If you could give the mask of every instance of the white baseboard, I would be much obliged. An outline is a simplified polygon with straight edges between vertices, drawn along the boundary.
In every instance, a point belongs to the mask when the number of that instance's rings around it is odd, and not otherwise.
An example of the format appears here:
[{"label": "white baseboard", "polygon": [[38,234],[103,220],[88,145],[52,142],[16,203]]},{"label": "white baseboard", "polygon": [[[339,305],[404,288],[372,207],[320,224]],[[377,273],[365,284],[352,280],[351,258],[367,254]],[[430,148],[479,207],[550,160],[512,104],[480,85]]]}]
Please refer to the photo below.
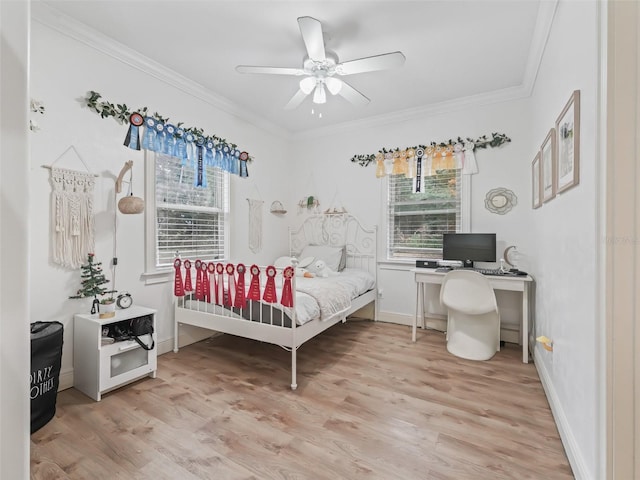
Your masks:
[{"label": "white baseboard", "polygon": [[[542,384],[566,453],[575,478],[578,480],[595,480],[589,474],[581,451],[580,451],[554,387],[544,362],[540,361],[533,361]],[[534,358],[540,358],[551,353],[543,349],[540,344],[536,344]]]},{"label": "white baseboard", "polygon": [[66,390],[67,389],[73,387],[74,378],[73,373],[73,368],[64,372],[61,371],[59,375],[59,384],[58,391]]}]

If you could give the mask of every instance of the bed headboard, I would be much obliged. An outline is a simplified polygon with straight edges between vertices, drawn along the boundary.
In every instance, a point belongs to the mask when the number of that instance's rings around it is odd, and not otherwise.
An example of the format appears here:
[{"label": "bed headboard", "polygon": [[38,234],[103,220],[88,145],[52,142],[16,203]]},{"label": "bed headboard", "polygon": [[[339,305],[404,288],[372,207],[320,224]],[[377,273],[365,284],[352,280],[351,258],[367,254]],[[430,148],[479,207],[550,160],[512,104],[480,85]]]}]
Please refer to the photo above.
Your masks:
[{"label": "bed headboard", "polygon": [[365,269],[376,275],[377,259],[377,227],[364,227],[357,218],[347,213],[342,214],[320,214],[307,217],[297,229],[289,229],[290,243],[290,256],[298,256],[306,245],[323,245],[335,247],[345,246],[346,252],[346,267]]}]

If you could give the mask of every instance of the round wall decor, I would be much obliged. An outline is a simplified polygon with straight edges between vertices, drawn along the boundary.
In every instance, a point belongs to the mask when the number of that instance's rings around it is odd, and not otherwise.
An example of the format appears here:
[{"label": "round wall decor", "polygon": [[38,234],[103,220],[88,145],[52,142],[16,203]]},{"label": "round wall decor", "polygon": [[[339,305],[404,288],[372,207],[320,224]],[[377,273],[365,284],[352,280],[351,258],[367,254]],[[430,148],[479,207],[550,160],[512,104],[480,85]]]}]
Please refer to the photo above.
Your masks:
[{"label": "round wall decor", "polygon": [[505,188],[496,188],[491,190],[486,194],[485,201],[485,206],[490,212],[502,215],[510,211],[517,203],[517,197],[513,191]]}]

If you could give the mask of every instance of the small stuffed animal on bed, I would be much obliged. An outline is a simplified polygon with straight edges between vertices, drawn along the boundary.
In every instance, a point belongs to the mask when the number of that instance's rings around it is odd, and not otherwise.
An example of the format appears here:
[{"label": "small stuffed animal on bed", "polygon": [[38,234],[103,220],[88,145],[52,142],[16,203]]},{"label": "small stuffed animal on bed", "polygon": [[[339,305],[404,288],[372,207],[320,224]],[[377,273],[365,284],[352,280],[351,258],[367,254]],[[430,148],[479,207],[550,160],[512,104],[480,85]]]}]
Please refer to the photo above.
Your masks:
[{"label": "small stuffed animal on bed", "polygon": [[297,277],[312,278],[316,276],[305,268],[302,268],[298,267],[295,271],[295,274]]},{"label": "small stuffed animal on bed", "polygon": [[339,275],[338,273],[330,269],[323,260],[316,260],[313,264],[308,267],[317,277],[321,277],[325,278],[330,276]]}]

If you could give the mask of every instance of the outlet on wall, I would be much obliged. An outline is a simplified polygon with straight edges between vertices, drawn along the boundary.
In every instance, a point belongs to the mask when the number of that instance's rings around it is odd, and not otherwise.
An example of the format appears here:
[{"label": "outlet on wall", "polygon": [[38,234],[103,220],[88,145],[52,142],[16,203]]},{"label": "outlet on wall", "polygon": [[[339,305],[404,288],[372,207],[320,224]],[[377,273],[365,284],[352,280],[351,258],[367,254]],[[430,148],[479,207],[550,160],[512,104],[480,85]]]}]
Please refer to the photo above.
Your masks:
[{"label": "outlet on wall", "polygon": [[383,298],[383,289],[378,289],[378,298]]}]

